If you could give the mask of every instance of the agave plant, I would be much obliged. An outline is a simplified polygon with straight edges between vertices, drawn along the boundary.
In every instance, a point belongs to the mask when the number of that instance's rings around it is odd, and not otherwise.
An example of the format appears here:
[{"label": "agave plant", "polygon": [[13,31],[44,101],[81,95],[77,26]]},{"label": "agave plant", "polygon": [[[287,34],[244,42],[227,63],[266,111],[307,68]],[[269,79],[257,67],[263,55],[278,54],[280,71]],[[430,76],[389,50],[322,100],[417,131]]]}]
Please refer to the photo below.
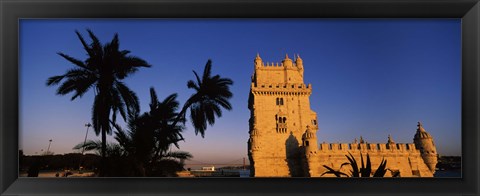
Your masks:
[{"label": "agave plant", "polygon": [[[389,169],[386,168],[387,160],[386,160],[382,158],[382,160],[379,166],[375,172],[374,171],[373,176],[371,176],[372,171],[370,158],[368,153],[367,155],[366,162],[367,163],[364,162],[363,157],[360,153],[361,163],[361,167],[359,168],[356,160],[350,152],[349,156],[345,155],[349,161],[344,163],[340,166],[340,169],[336,170],[332,168],[325,165],[322,165],[328,170],[322,174],[322,176],[326,174],[333,174],[337,177],[343,177],[341,176],[351,177],[384,177],[385,174],[387,170],[391,171],[393,173],[392,177],[396,177],[400,176],[398,171],[393,171]],[[340,171],[344,165],[349,165],[353,168],[350,171],[351,175],[349,175]]]}]

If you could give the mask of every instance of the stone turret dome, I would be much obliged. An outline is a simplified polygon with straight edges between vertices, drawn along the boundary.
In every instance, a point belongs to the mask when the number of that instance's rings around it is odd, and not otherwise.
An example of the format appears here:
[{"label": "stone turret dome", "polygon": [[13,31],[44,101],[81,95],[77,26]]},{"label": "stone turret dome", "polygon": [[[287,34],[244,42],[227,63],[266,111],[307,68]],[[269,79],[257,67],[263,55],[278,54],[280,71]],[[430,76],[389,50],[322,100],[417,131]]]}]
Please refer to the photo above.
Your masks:
[{"label": "stone turret dome", "polygon": [[309,125],[307,125],[307,129],[303,135],[303,139],[311,139],[316,137],[314,130],[313,131]]},{"label": "stone turret dome", "polygon": [[255,59],[256,60],[262,60],[258,52]]},{"label": "stone turret dome", "polygon": [[254,61],[255,66],[258,67],[262,66],[263,63],[261,58],[260,57],[260,56],[258,52]]},{"label": "stone turret dome", "polygon": [[303,62],[303,61],[297,53],[296,58],[296,62]]},{"label": "stone turret dome", "polygon": [[287,55],[286,53],[285,58],[282,62],[285,67],[291,67],[293,66],[293,62],[292,61],[288,56],[288,53]]},{"label": "stone turret dome", "polygon": [[423,127],[421,123],[422,122],[418,122],[417,129],[417,131],[414,137],[414,138],[421,139],[428,138],[432,138],[432,136],[427,132],[426,131]]},{"label": "stone turret dome", "polygon": [[390,144],[395,144],[394,140],[392,139],[390,134],[388,135],[388,139],[387,143]]}]

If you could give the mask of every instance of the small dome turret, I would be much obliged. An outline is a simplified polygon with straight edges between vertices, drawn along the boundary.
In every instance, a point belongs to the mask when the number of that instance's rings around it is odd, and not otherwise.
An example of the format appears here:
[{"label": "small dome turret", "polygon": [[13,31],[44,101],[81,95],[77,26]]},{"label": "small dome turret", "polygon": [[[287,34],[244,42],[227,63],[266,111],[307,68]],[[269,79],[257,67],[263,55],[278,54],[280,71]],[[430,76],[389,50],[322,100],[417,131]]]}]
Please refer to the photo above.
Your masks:
[{"label": "small dome turret", "polygon": [[261,57],[260,58],[259,54],[258,52],[254,61],[255,67],[257,68],[261,67],[263,63]]},{"label": "small dome turret", "polygon": [[303,135],[303,139],[311,139],[316,138],[316,134],[314,130],[308,125],[307,124],[307,129]]},{"label": "small dome turret", "polygon": [[285,58],[282,62],[286,69],[287,68],[293,67],[293,61],[288,57],[288,53],[287,55],[286,53]]},{"label": "small dome turret", "polygon": [[307,124],[307,129],[303,135],[302,134],[303,145],[305,148],[305,153],[308,154],[316,153],[317,149],[317,140],[315,130],[313,129],[308,125]]},{"label": "small dome turret", "polygon": [[432,172],[435,172],[435,168],[437,163],[437,151],[434,143],[433,138],[423,127],[421,122],[418,122],[417,126],[417,130],[415,135],[414,138],[414,143],[417,150],[418,148],[420,152],[423,159],[425,163]]},{"label": "small dome turret", "polygon": [[390,144],[395,144],[395,143],[391,137],[390,133],[388,136],[388,139],[387,143]]},{"label": "small dome turret", "polygon": [[303,61],[297,53],[295,61],[296,66],[300,69],[303,69]]},{"label": "small dome turret", "polygon": [[415,138],[419,139],[428,138],[432,138],[432,136],[427,132],[426,131],[423,127],[421,122],[418,122],[417,127],[417,131],[414,137]]}]

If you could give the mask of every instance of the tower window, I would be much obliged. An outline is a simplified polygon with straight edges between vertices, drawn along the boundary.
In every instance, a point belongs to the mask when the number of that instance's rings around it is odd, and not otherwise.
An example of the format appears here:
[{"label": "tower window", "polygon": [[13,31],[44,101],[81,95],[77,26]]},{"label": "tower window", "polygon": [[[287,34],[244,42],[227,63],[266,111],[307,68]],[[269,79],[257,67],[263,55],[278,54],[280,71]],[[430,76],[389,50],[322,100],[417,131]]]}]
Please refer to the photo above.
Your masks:
[{"label": "tower window", "polygon": [[305,141],[305,146],[309,146],[309,141]]},{"label": "tower window", "polygon": [[276,118],[276,125],[277,133],[285,133],[287,132],[286,117],[282,117],[277,115]]},{"label": "tower window", "polygon": [[312,120],[312,124],[314,125],[318,125],[317,124],[316,120]]},{"label": "tower window", "polygon": [[276,105],[284,105],[283,98],[276,98]]}]

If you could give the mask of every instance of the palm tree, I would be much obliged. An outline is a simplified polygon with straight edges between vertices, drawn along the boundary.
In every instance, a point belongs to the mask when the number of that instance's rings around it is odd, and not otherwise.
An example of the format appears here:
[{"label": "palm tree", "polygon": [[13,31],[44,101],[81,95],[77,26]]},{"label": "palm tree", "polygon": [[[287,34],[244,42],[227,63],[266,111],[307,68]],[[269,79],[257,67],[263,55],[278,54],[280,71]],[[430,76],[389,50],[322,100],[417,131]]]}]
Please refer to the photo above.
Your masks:
[{"label": "palm tree", "polygon": [[168,96],[161,102],[159,102],[155,91],[152,87],[150,93],[151,97],[150,110],[148,114],[152,120],[152,127],[154,130],[154,136],[156,141],[155,145],[153,161],[164,156],[169,150],[172,144],[179,148],[178,142],[184,140],[184,139],[181,133],[185,127],[175,124],[176,120],[183,123],[185,122],[185,118],[182,117],[177,111],[179,107],[179,103],[180,102],[176,101],[177,95],[175,93]]},{"label": "palm tree", "polygon": [[151,101],[150,106],[150,111],[140,115],[135,115],[129,116],[128,125],[128,130],[124,130],[116,124],[113,124],[117,130],[115,133],[115,138],[125,150],[129,156],[133,158],[138,172],[140,176],[146,176],[147,172],[147,168],[152,168],[153,165],[168,158],[184,160],[193,157],[188,152],[176,151],[171,151],[171,146],[175,145],[178,149],[179,147],[177,142],[183,140],[181,133],[184,127],[176,125],[172,127],[172,122],[174,122],[178,115],[177,111],[179,103],[176,100],[177,95],[175,93],[169,96],[159,103],[155,90],[150,88]]},{"label": "palm tree", "polygon": [[88,90],[93,88],[95,96],[92,108],[92,123],[96,135],[102,134],[102,160],[100,176],[104,176],[104,170],[106,166],[106,152],[107,148],[106,139],[106,135],[113,133],[110,124],[110,118],[114,123],[118,112],[126,120],[126,114],[132,114],[138,112],[139,108],[138,99],[135,93],[121,81],[137,71],[139,67],[151,67],[144,59],[129,55],[130,51],[126,50],[119,50],[119,43],[118,34],[115,34],[112,41],[103,45],[91,30],[87,30],[92,42],[87,44],[82,35],[76,31],[78,37],[89,57],[84,61],[79,60],[63,53],[57,53],[77,67],[68,70],[65,74],[51,77],[47,81],[47,86],[58,85],[62,80],[64,81],[57,90],[57,95],[65,95],[70,93],[74,93],[70,100],[73,100],[84,95]]},{"label": "palm tree", "polygon": [[212,126],[215,122],[215,116],[221,117],[222,113],[221,107],[228,110],[232,110],[232,107],[228,100],[233,96],[229,88],[229,86],[233,84],[232,80],[228,78],[222,78],[218,75],[211,76],[212,61],[208,60],[205,66],[202,78],[201,79],[195,71],[193,71],[197,81],[189,80],[187,83],[187,87],[196,91],[194,94],[192,94],[186,102],[180,113],[176,122],[185,117],[187,109],[190,108],[190,118],[196,134],[200,133],[203,138],[208,124]]}]

